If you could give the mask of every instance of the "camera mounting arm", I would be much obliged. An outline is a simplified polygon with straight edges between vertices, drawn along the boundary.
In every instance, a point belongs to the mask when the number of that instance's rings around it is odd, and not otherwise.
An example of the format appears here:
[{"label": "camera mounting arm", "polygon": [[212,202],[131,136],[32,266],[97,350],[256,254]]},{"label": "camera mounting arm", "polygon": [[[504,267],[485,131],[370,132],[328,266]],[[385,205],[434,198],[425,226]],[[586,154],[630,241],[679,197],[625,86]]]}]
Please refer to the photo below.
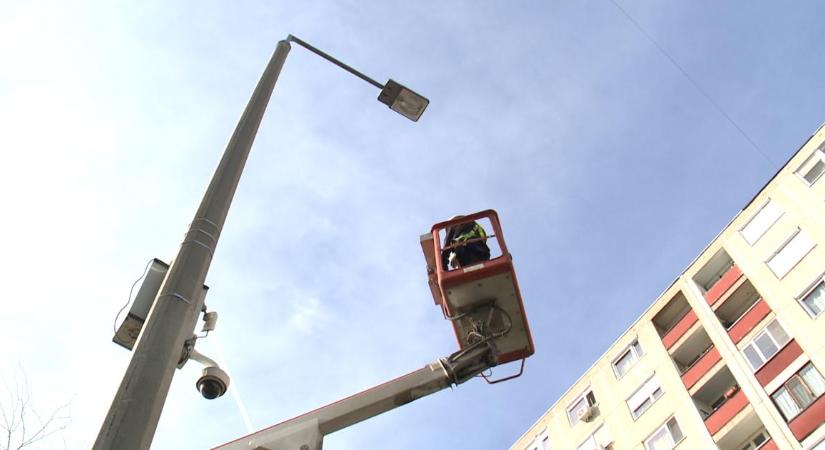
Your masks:
[{"label": "camera mounting arm", "polygon": [[423,368],[338,401],[215,448],[212,450],[276,450],[280,449],[321,450],[324,436],[444,389],[464,382],[496,364],[491,364],[495,350],[491,343],[485,343],[470,349],[459,351],[448,357],[441,358]]},{"label": "camera mounting arm", "polygon": [[194,335],[191,338],[185,341],[178,367],[181,368],[191,359],[203,365],[202,376],[196,381],[196,387],[203,397],[207,399],[214,399],[225,394],[229,386],[230,378],[228,374],[224,370],[220,368],[218,363],[214,360],[196,350],[195,346],[198,336]]},{"label": "camera mounting arm", "polygon": [[207,367],[212,366],[220,366],[217,362],[203,354],[197,351],[196,349],[192,348],[189,354],[189,358],[198,362]]}]

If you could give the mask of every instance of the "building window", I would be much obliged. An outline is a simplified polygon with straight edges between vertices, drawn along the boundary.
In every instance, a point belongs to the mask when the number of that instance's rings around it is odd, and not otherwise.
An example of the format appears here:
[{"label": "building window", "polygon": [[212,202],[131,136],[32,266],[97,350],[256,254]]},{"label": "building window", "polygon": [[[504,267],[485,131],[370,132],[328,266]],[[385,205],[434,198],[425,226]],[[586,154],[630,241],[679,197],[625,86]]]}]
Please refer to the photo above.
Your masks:
[{"label": "building window", "polygon": [[763,365],[781,349],[791,339],[778,321],[774,319],[772,322],[767,325],[763,331],[759,333],[744,347],[742,351],[754,371],[758,369]]},{"label": "building window", "polygon": [[825,171],[825,155],[820,148],[818,149],[797,169],[796,173],[806,181],[810,185],[817,181]]},{"label": "building window", "polygon": [[549,435],[549,430],[545,429],[532,440],[523,450],[551,450]]},{"label": "building window", "polygon": [[740,450],[754,450],[758,448],[770,438],[766,430],[762,429],[755,434],[748,438],[744,445],[738,448]]},{"label": "building window", "polygon": [[767,231],[783,214],[782,209],[778,206],[776,202],[769,199],[755,215],[749,220],[745,226],[740,229],[740,232],[743,237],[750,245],[754,245]]},{"label": "building window", "polygon": [[620,356],[613,361],[612,365],[614,373],[617,378],[621,378],[635,363],[644,353],[642,348],[638,342],[638,340],[634,340],[620,355]]},{"label": "building window", "polygon": [[605,450],[612,449],[613,442],[609,435],[606,427],[601,426],[581,444],[577,448],[577,450]]},{"label": "building window", "polygon": [[543,436],[542,436],[540,441],[541,447],[540,445],[540,450],[549,450],[551,449],[549,436],[545,435]]},{"label": "building window", "polygon": [[825,381],[822,376],[810,362],[784,383],[782,387],[770,396],[788,422],[795,417],[824,393],[825,393]]},{"label": "building window", "polygon": [[598,448],[598,444],[596,444],[595,436],[591,435],[582,444],[577,447],[577,450],[597,450]]},{"label": "building window", "polygon": [[799,301],[808,314],[812,317],[818,317],[825,309],[825,277],[820,277],[812,286],[808,288],[802,296],[798,297]]},{"label": "building window", "polygon": [[649,438],[644,441],[645,450],[668,450],[674,448],[680,441],[684,439],[684,436],[675,418],[671,418],[668,422],[663,425],[652,434]]},{"label": "building window", "polygon": [[593,391],[589,388],[585,392],[575,399],[567,409],[567,413],[571,426],[577,424],[580,420],[588,421],[592,415],[593,411],[592,407],[596,405],[596,400]]},{"label": "building window", "polygon": [[768,266],[778,278],[782,278],[792,269],[798,264],[800,260],[810,252],[816,245],[812,238],[808,234],[798,228],[795,234],[787,241],[766,261]]},{"label": "building window", "polygon": [[651,405],[663,395],[663,390],[660,382],[655,375],[649,379],[626,400],[626,403],[630,411],[633,418],[636,419],[642,415]]}]

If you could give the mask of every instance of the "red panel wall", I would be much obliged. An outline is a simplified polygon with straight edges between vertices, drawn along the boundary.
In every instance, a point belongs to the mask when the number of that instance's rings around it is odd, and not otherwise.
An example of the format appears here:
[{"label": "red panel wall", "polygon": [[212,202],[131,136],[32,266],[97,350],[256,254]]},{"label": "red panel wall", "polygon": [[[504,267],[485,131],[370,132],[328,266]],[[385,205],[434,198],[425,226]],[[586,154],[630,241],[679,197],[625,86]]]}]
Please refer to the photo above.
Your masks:
[{"label": "red panel wall", "polygon": [[825,422],[825,395],[822,395],[802,412],[789,422],[789,427],[796,438],[801,441],[809,435]]},{"label": "red panel wall", "polygon": [[762,386],[765,386],[769,383],[787,367],[802,354],[802,349],[793,339],[754,374]]},{"label": "red panel wall", "polygon": [[763,299],[759,299],[753,307],[742,316],[727,332],[734,343],[740,342],[744,336],[763,320],[771,311],[771,309]]},{"label": "red panel wall", "polygon": [[729,422],[743,409],[749,404],[748,400],[743,391],[739,390],[734,396],[727,401],[718,409],[705,419],[705,425],[711,435],[713,435],[718,432],[721,428]]},{"label": "red panel wall", "polygon": [[742,275],[742,273],[738,266],[734,264],[705,294],[706,301],[711,305],[713,305]]},{"label": "red panel wall", "polygon": [[689,389],[705,374],[721,360],[718,350],[714,347],[713,347],[690,367],[681,377],[687,389]]},{"label": "red panel wall", "polygon": [[666,349],[671,348],[685,333],[697,321],[697,317],[691,308],[680,321],[669,330],[662,338],[663,343]]}]

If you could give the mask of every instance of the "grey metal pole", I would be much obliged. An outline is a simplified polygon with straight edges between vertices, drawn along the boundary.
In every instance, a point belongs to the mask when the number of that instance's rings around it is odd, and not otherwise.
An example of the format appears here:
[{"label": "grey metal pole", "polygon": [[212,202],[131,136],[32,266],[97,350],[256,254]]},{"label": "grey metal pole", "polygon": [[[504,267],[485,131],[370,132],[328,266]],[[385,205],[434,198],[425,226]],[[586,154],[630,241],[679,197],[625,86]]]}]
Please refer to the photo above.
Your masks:
[{"label": "grey metal pole", "polygon": [[99,433],[93,448],[99,450],[119,450],[146,449],[150,447],[185,340],[192,336],[203,300],[202,288],[224,223],[253,141],[278,77],[291,45],[286,40],[279,42],[230,140],[177,254],[172,262],[135,347],[132,358]]}]

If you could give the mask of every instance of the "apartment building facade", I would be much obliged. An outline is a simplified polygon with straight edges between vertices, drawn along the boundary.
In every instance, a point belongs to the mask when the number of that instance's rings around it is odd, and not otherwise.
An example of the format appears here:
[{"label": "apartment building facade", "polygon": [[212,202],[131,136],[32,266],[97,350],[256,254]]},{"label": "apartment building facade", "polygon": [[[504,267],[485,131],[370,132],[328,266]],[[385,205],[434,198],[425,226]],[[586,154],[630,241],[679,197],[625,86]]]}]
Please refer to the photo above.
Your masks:
[{"label": "apartment building facade", "polygon": [[512,446],[512,450],[547,450],[551,449],[606,450],[717,449],[724,450],[825,449],[825,127],[821,127],[676,280],[574,385]]}]

